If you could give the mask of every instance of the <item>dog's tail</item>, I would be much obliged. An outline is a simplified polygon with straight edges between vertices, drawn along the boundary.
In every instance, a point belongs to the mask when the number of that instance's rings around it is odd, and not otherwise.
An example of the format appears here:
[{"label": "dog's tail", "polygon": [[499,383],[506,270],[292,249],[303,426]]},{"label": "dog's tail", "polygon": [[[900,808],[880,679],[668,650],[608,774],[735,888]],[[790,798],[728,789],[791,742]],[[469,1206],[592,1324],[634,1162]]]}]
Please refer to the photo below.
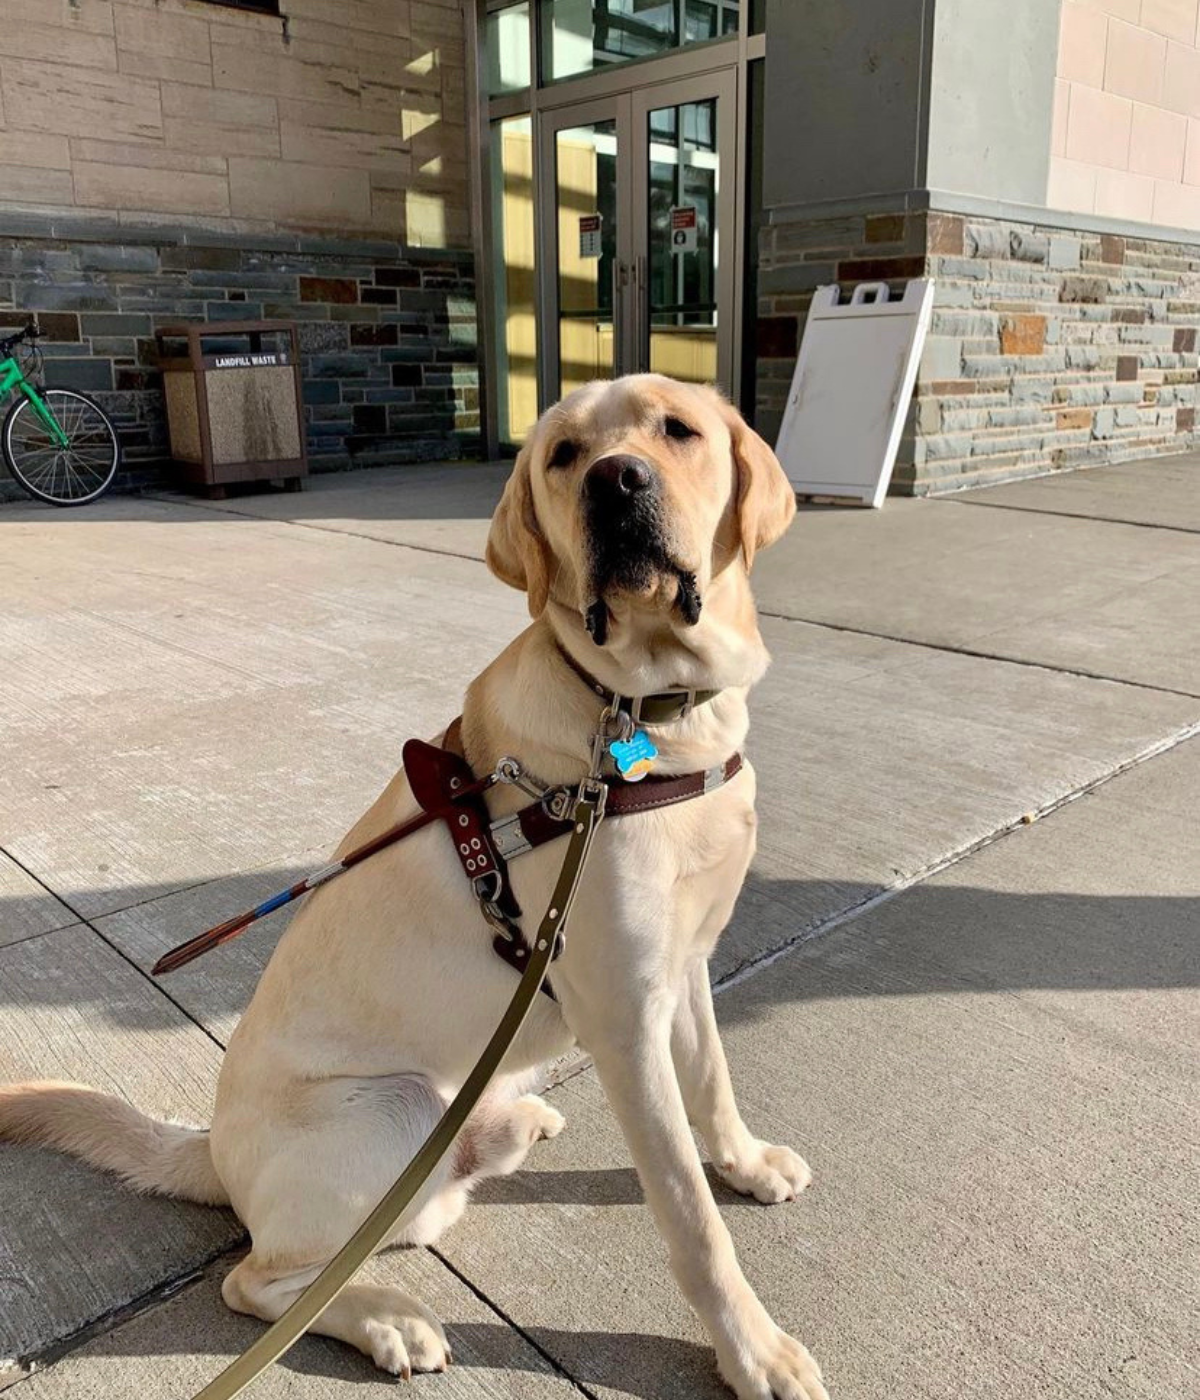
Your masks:
[{"label": "dog's tail", "polygon": [[0,1139],[52,1147],[113,1173],[138,1190],[210,1205],[227,1205],[230,1198],[212,1163],[208,1132],[150,1118],[121,1099],[78,1084],[49,1081],[0,1086]]}]

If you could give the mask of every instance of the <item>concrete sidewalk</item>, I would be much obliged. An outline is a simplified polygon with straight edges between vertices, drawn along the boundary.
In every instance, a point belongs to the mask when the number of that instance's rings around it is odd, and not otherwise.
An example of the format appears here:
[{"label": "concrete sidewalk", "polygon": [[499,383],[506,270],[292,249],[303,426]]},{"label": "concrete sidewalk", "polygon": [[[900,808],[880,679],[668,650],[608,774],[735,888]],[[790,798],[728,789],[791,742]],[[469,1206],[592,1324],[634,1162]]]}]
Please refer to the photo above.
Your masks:
[{"label": "concrete sidewalk", "polygon": [[[759,568],[756,587],[775,664],[756,696],[751,751],[760,772],[761,853],[714,964],[720,1014],[746,1117],[756,1131],[806,1153],[817,1181],[798,1204],[766,1210],[717,1188],[748,1274],[769,1306],[823,1361],[834,1400],[1200,1395],[1195,1356],[1200,1238],[1196,1215],[1200,950],[1200,457],[1179,457],[868,511],[809,510]],[[433,732],[457,709],[464,684],[525,621],[523,599],[492,580],[479,560],[505,468],[453,466],[316,478],[307,492],[219,502],[115,499],[78,512],[0,507],[0,1077],[79,1077],[159,1114],[206,1119],[223,1046],[285,921],[280,914],[158,987],[145,972],[161,951],[315,865],[391,774],[406,736]],[[436,1252],[392,1254],[372,1266],[421,1294],[446,1319],[457,1363],[446,1376],[415,1381],[422,1393],[458,1397],[623,1396],[717,1400],[711,1355],[670,1280],[628,1159],[590,1070],[552,1091],[570,1126],[516,1177],[489,1185]],[[24,1397],[186,1397],[258,1332],[222,1308],[217,1288],[242,1239],[232,1215],[132,1196],[104,1177],[51,1154],[0,1147],[0,1382]],[[394,1388],[362,1358],[325,1339],[306,1339],[255,1392],[306,1399]]]}]

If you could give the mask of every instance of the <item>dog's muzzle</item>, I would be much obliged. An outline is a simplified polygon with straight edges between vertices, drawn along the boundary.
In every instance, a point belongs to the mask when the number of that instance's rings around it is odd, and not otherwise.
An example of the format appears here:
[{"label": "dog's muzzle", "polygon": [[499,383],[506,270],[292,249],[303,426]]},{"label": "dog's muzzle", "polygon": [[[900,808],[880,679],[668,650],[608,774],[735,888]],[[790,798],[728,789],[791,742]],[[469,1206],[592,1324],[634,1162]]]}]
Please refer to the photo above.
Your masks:
[{"label": "dog's muzzle", "polygon": [[670,568],[665,538],[662,487],[656,470],[642,458],[626,454],[614,454],[600,458],[589,467],[583,482],[584,520],[590,555],[590,574],[594,597],[601,597],[609,588],[642,592],[652,588],[656,575]]},{"label": "dog's muzzle", "polygon": [[664,520],[662,487],[656,469],[644,459],[631,454],[616,453],[597,459],[588,469],[583,482],[584,514],[591,558],[590,587],[591,600],[585,610],[586,626],[598,645],[606,644],[610,612],[604,598],[609,589],[646,593],[664,576],[677,580],[675,604],[684,623],[692,626],[699,620],[700,600],[695,575],[675,562],[668,549]]}]

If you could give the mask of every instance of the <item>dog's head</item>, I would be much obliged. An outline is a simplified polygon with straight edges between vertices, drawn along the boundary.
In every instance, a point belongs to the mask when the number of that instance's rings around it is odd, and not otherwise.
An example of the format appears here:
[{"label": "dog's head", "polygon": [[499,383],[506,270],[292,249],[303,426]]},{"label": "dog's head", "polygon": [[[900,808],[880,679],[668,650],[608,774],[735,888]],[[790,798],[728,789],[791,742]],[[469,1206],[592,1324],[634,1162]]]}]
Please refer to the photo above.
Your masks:
[{"label": "dog's head", "polygon": [[795,495],[771,449],[713,388],[681,384],[657,375],[639,375],[583,386],[544,414],[521,451],[492,522],[486,563],[501,580],[527,592],[531,614],[538,617],[550,598],[584,616],[595,640],[603,646],[614,614],[665,614],[686,626],[695,626],[711,581],[731,567],[748,571],[758,550],[776,541],[795,514]]}]

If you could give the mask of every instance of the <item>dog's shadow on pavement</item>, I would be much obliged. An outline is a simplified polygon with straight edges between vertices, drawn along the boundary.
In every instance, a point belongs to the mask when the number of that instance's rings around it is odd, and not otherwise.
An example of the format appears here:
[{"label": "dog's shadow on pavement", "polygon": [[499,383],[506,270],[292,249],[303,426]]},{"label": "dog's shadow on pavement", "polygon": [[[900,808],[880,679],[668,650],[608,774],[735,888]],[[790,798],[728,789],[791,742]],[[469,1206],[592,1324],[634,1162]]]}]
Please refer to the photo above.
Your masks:
[{"label": "dog's shadow on pavement", "polygon": [[[564,1394],[579,1394],[579,1387],[601,1387],[634,1400],[728,1400],[729,1393],[717,1377],[711,1347],[674,1337],[646,1333],[530,1327],[516,1331],[507,1322],[446,1321],[444,1326],[455,1359],[449,1376],[459,1375],[455,1393],[461,1394],[473,1371],[523,1372],[530,1377],[558,1378]],[[388,1383],[367,1358],[357,1355],[344,1345],[325,1338],[306,1338],[277,1364],[297,1375],[371,1387]],[[415,1378],[424,1394],[436,1395],[439,1389],[435,1378]],[[510,1391],[496,1393],[522,1393],[523,1384],[517,1380]],[[481,1386],[479,1394],[494,1392]]]},{"label": "dog's shadow on pavement", "polygon": [[[1014,992],[1139,991],[1200,987],[1200,896],[1112,895],[1012,891],[926,882],[878,903],[884,892],[877,884],[838,883],[836,903],[848,921],[827,932],[822,930],[830,885],[827,881],[769,879],[752,872],[712,963],[717,989],[751,971],[752,996],[743,988],[718,997],[718,1018],[725,1024],[753,1017],[770,1005],[851,996],[890,996],[982,990]],[[247,1004],[262,970],[294,912],[272,914],[237,939],[163,980],[161,997],[134,977],[127,995],[118,995],[110,978],[82,975],[63,954],[64,942],[92,937],[86,924],[0,945],[0,1009],[34,1007],[93,1008],[102,1021],[124,1030],[175,1030],[183,1024],[182,1010],[222,1042]],[[156,902],[154,891],[132,890],[127,914],[104,917],[98,923],[115,967],[127,958],[144,971],[175,943],[300,877],[299,866],[235,876]],[[0,895],[0,939],[5,927],[5,899]],[[758,966],[782,954],[781,962]]]},{"label": "dog's shadow on pavement", "polygon": [[[481,1183],[471,1195],[471,1205],[559,1205],[596,1207],[644,1205],[644,1195],[635,1170],[630,1166],[568,1170],[536,1169],[519,1171],[511,1176],[492,1178]],[[722,1182],[710,1164],[705,1162],[705,1171],[717,1203],[722,1207],[757,1207],[757,1202],[735,1191]]]},{"label": "dog's shadow on pavement", "polygon": [[[713,966],[718,1018],[725,1026],[758,1017],[779,1004],[844,998],[991,993],[1039,994],[1149,992],[1200,987],[1200,879],[1196,895],[1100,895],[1050,891],[1031,892],[952,884],[948,876],[914,886],[885,899],[869,885],[849,891],[847,922],[809,938],[794,917],[814,899],[810,882],[766,880],[751,872],[729,932],[735,950],[740,942],[739,929],[752,931],[755,947],[748,981],[736,959],[723,959],[720,945]],[[784,954],[777,962],[767,961],[776,951]]]},{"label": "dog's shadow on pavement", "polygon": [[[580,1387],[602,1387],[633,1400],[721,1400],[729,1395],[717,1377],[711,1347],[677,1337],[642,1332],[519,1326],[505,1320],[457,1319],[454,1301],[428,1297],[430,1305],[440,1304],[454,1362],[444,1383],[432,1376],[415,1378],[422,1394],[497,1394],[578,1394]],[[177,1373],[175,1393],[189,1396],[217,1372],[213,1356],[225,1364],[262,1334],[263,1323],[231,1313],[220,1299],[219,1281],[227,1266],[220,1264],[167,1301],[98,1336],[85,1347],[92,1364],[104,1368],[119,1360],[147,1368],[147,1388],[158,1394],[163,1374]],[[380,1390],[395,1394],[395,1380],[376,1369],[369,1359],[338,1340],[309,1334],[276,1362],[277,1368],[295,1377],[301,1386],[310,1381]],[[488,1372],[519,1373],[529,1380],[489,1381],[471,1374]],[[80,1355],[67,1350],[58,1367],[71,1380]],[[291,1394],[293,1381],[276,1378],[277,1393]]]}]

